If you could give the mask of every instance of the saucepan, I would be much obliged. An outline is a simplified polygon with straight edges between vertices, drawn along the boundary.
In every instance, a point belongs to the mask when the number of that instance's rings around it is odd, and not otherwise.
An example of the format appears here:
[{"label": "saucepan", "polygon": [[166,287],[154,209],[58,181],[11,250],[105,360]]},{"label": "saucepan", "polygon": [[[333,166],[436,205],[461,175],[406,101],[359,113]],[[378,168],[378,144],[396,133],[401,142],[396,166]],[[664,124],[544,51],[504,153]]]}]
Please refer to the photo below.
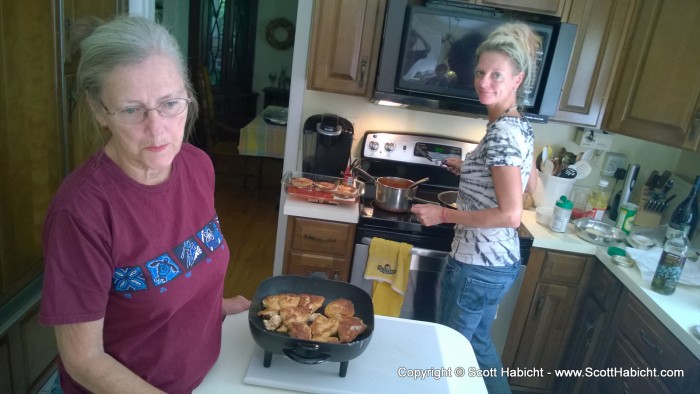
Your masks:
[{"label": "saucepan", "polygon": [[416,184],[424,179],[416,182],[408,179],[397,177],[380,177],[376,178],[358,167],[354,167],[353,171],[365,177],[376,185],[376,193],[374,202],[380,208],[390,212],[409,212],[413,202],[433,204],[440,205],[432,201],[421,199],[416,197]]}]

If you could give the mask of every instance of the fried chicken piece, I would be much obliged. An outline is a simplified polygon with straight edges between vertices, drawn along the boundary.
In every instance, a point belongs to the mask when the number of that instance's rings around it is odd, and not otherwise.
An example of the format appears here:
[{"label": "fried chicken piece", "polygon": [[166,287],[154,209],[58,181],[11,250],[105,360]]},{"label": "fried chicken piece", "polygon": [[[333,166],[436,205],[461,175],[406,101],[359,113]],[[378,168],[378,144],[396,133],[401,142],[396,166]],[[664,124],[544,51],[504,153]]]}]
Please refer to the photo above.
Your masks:
[{"label": "fried chicken piece", "polygon": [[303,307],[296,306],[294,307],[287,307],[280,310],[280,314],[283,324],[289,327],[293,323],[306,323],[310,315],[310,313],[307,308]]},{"label": "fried chicken piece", "polygon": [[279,315],[279,310],[275,310],[266,308],[258,312],[257,315],[263,317],[263,319],[268,319]]},{"label": "fried chicken piece", "polygon": [[317,313],[311,313],[308,318],[307,321],[309,324],[313,323],[313,321],[320,316],[324,316],[320,313],[316,312]]},{"label": "fried chicken piece", "polygon": [[300,299],[299,295],[291,293],[282,293],[268,296],[264,298],[262,302],[264,307],[271,310],[280,310],[287,307],[297,307]]},{"label": "fried chicken piece", "polygon": [[347,343],[352,341],[359,335],[366,330],[367,326],[363,322],[362,320],[356,317],[345,317],[340,319],[338,327],[338,338],[341,343]]},{"label": "fried chicken piece", "polygon": [[322,315],[320,315],[313,321],[310,327],[312,336],[315,340],[319,338],[325,337],[329,337],[337,335],[339,322],[337,318],[328,318]]},{"label": "fried chicken piece", "polygon": [[332,336],[329,337],[312,337],[312,340],[320,342],[331,343],[340,343],[339,338]]},{"label": "fried chicken piece", "polygon": [[268,331],[272,331],[277,330],[280,326],[282,322],[282,318],[278,315],[274,315],[266,319],[263,319],[263,323],[266,330]]},{"label": "fried chicken piece", "polygon": [[307,307],[311,313],[316,312],[322,306],[324,301],[325,301],[325,297],[317,295],[303,294],[299,294],[300,299],[299,300],[298,307]]},{"label": "fried chicken piece", "polygon": [[324,314],[328,317],[349,317],[354,316],[355,313],[353,304],[349,299],[340,298],[331,302],[326,306],[324,310]]},{"label": "fried chicken piece", "polygon": [[294,322],[288,325],[289,333],[289,337],[305,340],[311,340],[312,338],[311,328],[305,323]]}]

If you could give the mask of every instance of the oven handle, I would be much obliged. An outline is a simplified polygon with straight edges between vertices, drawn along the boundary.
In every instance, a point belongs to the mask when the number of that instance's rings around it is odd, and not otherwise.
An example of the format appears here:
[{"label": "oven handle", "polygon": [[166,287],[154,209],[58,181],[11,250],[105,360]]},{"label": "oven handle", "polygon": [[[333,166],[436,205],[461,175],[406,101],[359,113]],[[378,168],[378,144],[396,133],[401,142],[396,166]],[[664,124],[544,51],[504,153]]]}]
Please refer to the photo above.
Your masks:
[{"label": "oven handle", "polygon": [[[445,252],[421,248],[413,247],[410,252],[412,255],[421,256],[419,257],[438,258],[440,259],[445,258],[449,255],[449,252]],[[371,245],[372,237],[361,237],[361,243],[365,245]]]}]

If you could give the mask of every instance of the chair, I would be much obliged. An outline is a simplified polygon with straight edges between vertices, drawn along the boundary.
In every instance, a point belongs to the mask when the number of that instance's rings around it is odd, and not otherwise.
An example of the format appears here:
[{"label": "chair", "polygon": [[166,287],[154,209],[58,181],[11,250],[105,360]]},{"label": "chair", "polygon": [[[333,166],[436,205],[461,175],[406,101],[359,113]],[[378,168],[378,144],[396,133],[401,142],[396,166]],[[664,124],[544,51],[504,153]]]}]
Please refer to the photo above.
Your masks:
[{"label": "chair", "polygon": [[204,128],[205,136],[205,149],[214,162],[219,155],[227,156],[238,155],[238,144],[240,133],[240,129],[230,125],[218,119],[215,114],[213,97],[210,80],[210,76],[206,67],[202,65],[198,81],[198,89],[200,93],[200,104],[202,124]]}]

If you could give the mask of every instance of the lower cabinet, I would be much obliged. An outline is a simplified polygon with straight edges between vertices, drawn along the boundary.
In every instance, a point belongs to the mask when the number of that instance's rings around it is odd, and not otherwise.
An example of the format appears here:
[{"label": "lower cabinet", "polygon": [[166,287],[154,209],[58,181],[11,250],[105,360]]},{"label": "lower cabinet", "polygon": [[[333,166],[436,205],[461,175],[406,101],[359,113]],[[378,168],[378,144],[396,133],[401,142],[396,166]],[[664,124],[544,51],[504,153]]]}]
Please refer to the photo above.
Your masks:
[{"label": "lower cabinet", "polygon": [[310,276],[343,281],[349,280],[352,255],[354,242],[355,224],[290,216],[288,219],[283,268],[283,274]]},{"label": "lower cabinet", "polygon": [[[504,367],[528,369],[536,368],[552,372],[561,365],[563,355],[567,353],[566,345],[579,309],[583,293],[595,261],[595,257],[571,253],[534,248],[531,252],[522,286],[503,355]],[[546,392],[553,390],[555,379],[554,374],[542,373],[535,376],[511,377],[508,381],[514,390]]]}]

